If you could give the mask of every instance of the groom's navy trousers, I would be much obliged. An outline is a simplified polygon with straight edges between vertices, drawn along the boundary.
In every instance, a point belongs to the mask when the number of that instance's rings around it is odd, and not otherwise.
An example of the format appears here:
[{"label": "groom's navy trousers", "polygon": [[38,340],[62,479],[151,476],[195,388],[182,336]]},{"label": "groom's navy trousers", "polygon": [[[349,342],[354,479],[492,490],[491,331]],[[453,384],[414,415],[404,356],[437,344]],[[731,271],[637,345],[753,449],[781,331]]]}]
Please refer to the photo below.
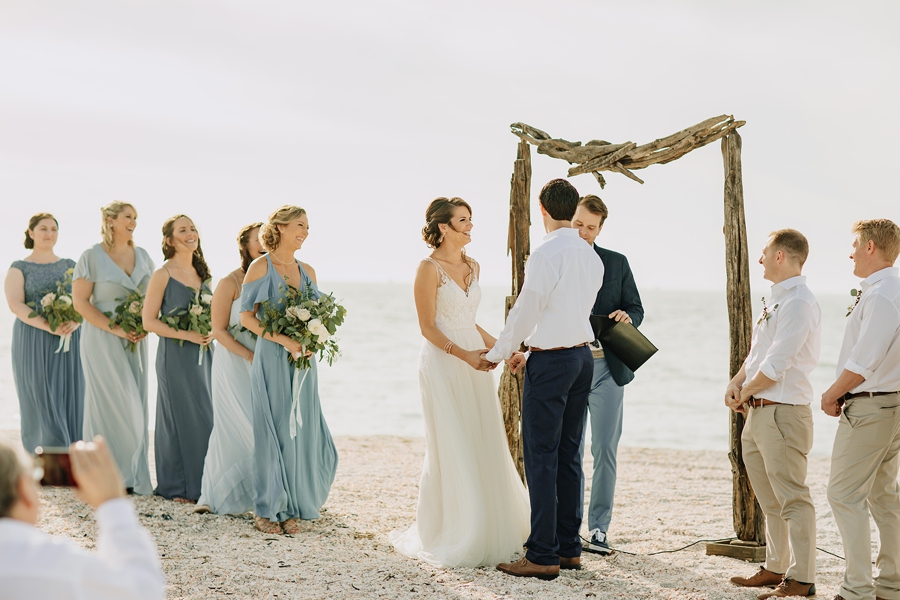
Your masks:
[{"label": "groom's navy trousers", "polygon": [[527,362],[523,397],[522,418],[525,469],[531,505],[531,533],[526,543],[528,561],[543,565],[559,564],[559,557],[580,557],[582,547],[579,535],[582,513],[580,509],[582,466],[579,449],[583,433],[587,402],[593,375],[593,358],[589,347],[532,352]]}]

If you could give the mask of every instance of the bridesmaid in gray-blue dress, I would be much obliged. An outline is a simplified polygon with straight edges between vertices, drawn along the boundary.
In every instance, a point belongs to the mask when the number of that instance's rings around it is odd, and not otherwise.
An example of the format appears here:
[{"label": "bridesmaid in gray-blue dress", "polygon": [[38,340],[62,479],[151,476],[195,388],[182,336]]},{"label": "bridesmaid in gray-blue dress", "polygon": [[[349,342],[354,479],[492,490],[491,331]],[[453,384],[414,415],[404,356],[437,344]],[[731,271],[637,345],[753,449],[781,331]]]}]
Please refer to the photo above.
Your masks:
[{"label": "bridesmaid in gray-blue dress", "polygon": [[[74,261],[56,256],[53,251],[58,235],[58,225],[56,219],[48,213],[39,213],[30,219],[25,235],[25,248],[33,251],[29,256],[12,264],[5,281],[5,292],[10,309],[17,317],[13,327],[11,350],[13,373],[20,409],[20,429],[23,446],[30,452],[37,446],[64,446],[81,439],[82,429],[84,386],[80,356],[80,330],[76,322],[64,323],[53,332],[44,316],[28,317],[32,310],[25,302],[33,302],[39,314],[41,300],[47,293],[56,291],[58,282],[65,278],[68,270],[74,267]],[[68,352],[56,352],[60,346],[60,335],[72,335]]]},{"label": "bridesmaid in gray-blue dress", "polygon": [[158,383],[155,447],[157,483],[156,494],[180,502],[196,502],[201,493],[202,472],[213,422],[211,394],[211,371],[213,351],[210,346],[199,365],[200,347],[212,344],[212,334],[203,336],[195,332],[176,330],[161,321],[159,317],[188,308],[194,299],[196,290],[212,295],[208,286],[209,270],[203,258],[199,235],[192,221],[184,215],[177,215],[166,221],[163,227],[163,254],[168,261],[151,276],[144,305],[143,320],[145,329],[160,336],[156,364]]},{"label": "bridesmaid in gray-blue dress", "polygon": [[145,337],[126,332],[119,325],[110,330],[108,312],[113,313],[122,299],[135,290],[144,294],[155,267],[147,251],[134,245],[133,232],[137,224],[137,212],[131,204],[115,201],[101,208],[102,242],[85,251],[75,267],[73,293],[75,307],[85,320],[82,341],[82,361],[86,384],[85,394],[84,439],[91,439],[98,434],[104,436],[120,470],[126,487],[138,494],[149,494],[153,491],[148,462],[149,436],[148,396],[149,342]]},{"label": "bridesmaid in gray-blue dress", "polygon": [[[302,290],[311,284],[314,294],[319,295],[313,269],[292,257],[308,235],[308,219],[304,210],[298,207],[284,206],[269,217],[268,223],[261,228],[260,239],[269,254],[254,261],[246,275],[241,298],[241,319],[244,326],[258,335],[251,375],[251,400],[253,413],[254,449],[255,525],[264,533],[298,533],[300,529],[297,519],[315,519],[326,500],[335,476],[338,456],[327,424],[322,413],[318,391],[317,364],[313,357],[309,371],[298,370],[288,362],[288,352],[298,355],[302,350],[299,344],[284,335],[263,337],[258,318],[260,306],[265,301],[277,302],[283,296],[286,284]],[[295,419],[292,403],[292,384],[304,376],[298,404],[300,419],[296,419],[295,436],[291,436],[291,421]]]}]

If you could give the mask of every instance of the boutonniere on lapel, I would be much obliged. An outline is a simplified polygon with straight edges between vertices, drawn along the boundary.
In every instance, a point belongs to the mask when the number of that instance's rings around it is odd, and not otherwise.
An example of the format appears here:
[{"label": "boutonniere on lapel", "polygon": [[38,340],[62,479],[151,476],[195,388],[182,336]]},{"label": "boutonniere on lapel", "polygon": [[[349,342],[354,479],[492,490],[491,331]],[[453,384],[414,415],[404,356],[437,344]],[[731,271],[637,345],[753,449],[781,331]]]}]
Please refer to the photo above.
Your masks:
[{"label": "boutonniere on lapel", "polygon": [[861,298],[862,293],[862,289],[850,289],[850,296],[855,298],[853,304],[847,307],[847,312],[845,316],[849,317],[850,315],[858,304]]},{"label": "boutonniere on lapel", "polygon": [[763,306],[763,310],[761,315],[758,321],[757,320],[757,325],[761,324],[769,319],[774,311],[778,308],[779,304],[775,304],[771,309],[771,310],[767,307],[765,297],[763,297],[762,300]]}]

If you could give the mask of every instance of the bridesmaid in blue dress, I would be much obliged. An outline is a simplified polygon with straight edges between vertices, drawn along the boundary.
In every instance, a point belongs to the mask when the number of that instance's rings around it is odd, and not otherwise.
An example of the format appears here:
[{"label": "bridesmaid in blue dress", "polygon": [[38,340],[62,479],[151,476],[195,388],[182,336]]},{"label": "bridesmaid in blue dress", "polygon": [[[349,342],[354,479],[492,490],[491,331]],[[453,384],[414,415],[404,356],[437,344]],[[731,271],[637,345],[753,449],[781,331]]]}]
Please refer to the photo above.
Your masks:
[{"label": "bridesmaid in blue dress", "polygon": [[[137,225],[137,211],[132,205],[121,201],[115,201],[101,208],[101,226],[102,242],[85,251],[75,267],[73,293],[75,307],[85,320],[82,337],[82,360],[86,384],[85,395],[84,439],[91,440],[98,434],[104,437],[122,474],[126,487],[138,494],[149,494],[153,492],[148,463],[149,435],[148,399],[149,343],[145,336],[125,332],[120,325],[111,330],[106,312],[113,312],[125,296],[134,291],[145,293],[155,267],[147,251],[134,245],[133,232]],[[134,352],[129,348],[130,344],[137,344]]]},{"label": "bridesmaid in blue dress", "polygon": [[245,278],[241,299],[241,318],[243,326],[259,336],[251,373],[251,398],[253,413],[254,448],[255,524],[264,533],[297,533],[301,530],[296,519],[316,519],[327,498],[337,468],[337,452],[322,412],[318,392],[317,365],[314,359],[302,385],[299,403],[300,422],[296,423],[296,437],[291,437],[292,403],[292,385],[294,379],[305,375],[289,363],[287,352],[299,356],[303,347],[285,335],[263,337],[258,317],[259,305],[268,300],[277,302],[284,294],[285,284],[302,289],[311,284],[315,294],[319,294],[314,269],[294,259],[294,253],[301,248],[309,232],[308,218],[303,208],[284,206],[272,213],[260,233],[260,240],[269,254],[252,262]]},{"label": "bridesmaid in blue dress", "polygon": [[184,215],[177,215],[164,222],[162,250],[167,262],[151,276],[143,310],[143,323],[146,330],[160,336],[156,364],[158,386],[155,437],[155,454],[157,481],[156,493],[168,499],[192,504],[200,497],[203,465],[213,424],[211,393],[211,368],[213,360],[213,350],[204,353],[202,362],[198,364],[199,347],[210,345],[213,339],[212,333],[204,336],[192,331],[175,330],[159,319],[160,314],[169,314],[189,307],[198,289],[204,294],[211,293],[205,282],[210,276],[208,267],[203,257],[199,235],[192,221]]},{"label": "bridesmaid in blue dress", "polygon": [[[49,324],[43,316],[28,317],[32,310],[26,303],[33,302],[39,313],[41,300],[45,294],[56,291],[56,284],[65,278],[68,270],[74,267],[74,261],[56,256],[53,250],[58,237],[58,223],[50,213],[38,213],[30,219],[25,235],[25,248],[33,251],[29,256],[12,264],[5,281],[5,293],[10,308],[17,318],[13,327],[11,351],[14,379],[20,407],[20,429],[23,446],[30,452],[37,446],[66,446],[82,438],[84,382],[80,357],[80,331],[78,322],[65,322],[52,333]],[[72,335],[68,352],[56,352],[60,345],[60,335]]]},{"label": "bridesmaid in blue dress", "polygon": [[194,512],[211,512],[219,514],[241,514],[252,510],[254,497],[252,473],[253,459],[253,429],[250,382],[256,337],[240,325],[240,311],[241,283],[251,262],[264,253],[258,235],[262,223],[254,223],[243,228],[237,238],[242,265],[218,282],[212,300],[212,324],[217,346],[216,355],[212,365],[212,394],[214,422],[203,472],[200,500]]}]

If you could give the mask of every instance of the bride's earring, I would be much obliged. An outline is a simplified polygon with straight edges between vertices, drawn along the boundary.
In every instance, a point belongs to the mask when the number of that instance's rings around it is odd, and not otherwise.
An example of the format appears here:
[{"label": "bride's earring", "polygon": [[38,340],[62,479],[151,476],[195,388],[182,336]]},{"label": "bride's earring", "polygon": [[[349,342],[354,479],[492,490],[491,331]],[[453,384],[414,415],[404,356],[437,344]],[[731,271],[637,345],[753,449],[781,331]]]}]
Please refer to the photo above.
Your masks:
[{"label": "bride's earring", "polygon": [[444,234],[445,233],[441,232],[441,235],[438,241],[439,244],[443,242],[444,238]]}]

